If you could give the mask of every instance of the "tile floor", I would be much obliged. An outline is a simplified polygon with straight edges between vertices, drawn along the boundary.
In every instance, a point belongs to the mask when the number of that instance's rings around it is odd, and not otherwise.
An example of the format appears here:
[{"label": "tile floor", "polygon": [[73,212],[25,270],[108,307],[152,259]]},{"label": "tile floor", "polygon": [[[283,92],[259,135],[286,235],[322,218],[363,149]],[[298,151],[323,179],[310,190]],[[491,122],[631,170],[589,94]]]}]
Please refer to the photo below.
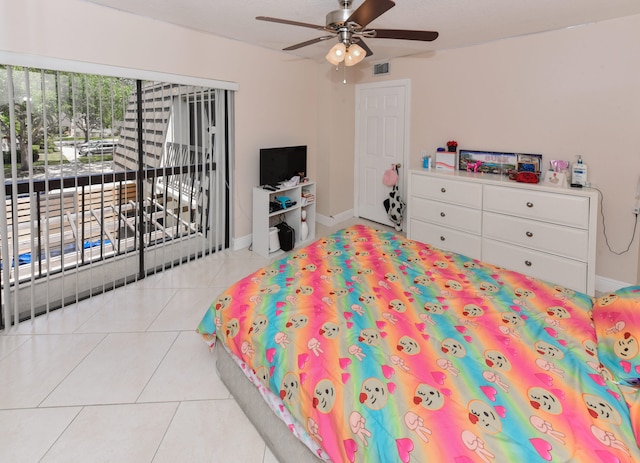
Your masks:
[{"label": "tile floor", "polygon": [[[225,287],[249,273],[267,264],[269,260],[247,250],[233,252],[227,250],[37,318],[0,332],[0,462],[23,463],[83,462],[152,463],[203,462],[277,463],[275,458],[216,375],[214,356],[195,332],[195,328],[208,306]],[[354,219],[331,228],[318,225],[317,237],[359,221]]]}]

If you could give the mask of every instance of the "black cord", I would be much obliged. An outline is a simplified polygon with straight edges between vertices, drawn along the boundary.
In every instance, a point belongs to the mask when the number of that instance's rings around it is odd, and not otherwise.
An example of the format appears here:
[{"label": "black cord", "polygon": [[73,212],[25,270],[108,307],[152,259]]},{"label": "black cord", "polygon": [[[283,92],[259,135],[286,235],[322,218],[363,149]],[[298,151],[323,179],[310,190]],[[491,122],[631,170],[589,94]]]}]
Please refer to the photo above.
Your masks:
[{"label": "black cord", "polygon": [[605,242],[610,252],[616,255],[621,255],[629,251],[632,244],[635,238],[638,221],[638,214],[635,214],[635,220],[631,239],[627,247],[624,251],[618,252],[614,251],[610,246],[606,232],[606,228],[604,212],[604,203],[603,205],[604,194],[599,189],[592,186],[591,188],[597,190],[600,196],[600,214],[602,217],[603,229],[603,233],[605,240]]}]

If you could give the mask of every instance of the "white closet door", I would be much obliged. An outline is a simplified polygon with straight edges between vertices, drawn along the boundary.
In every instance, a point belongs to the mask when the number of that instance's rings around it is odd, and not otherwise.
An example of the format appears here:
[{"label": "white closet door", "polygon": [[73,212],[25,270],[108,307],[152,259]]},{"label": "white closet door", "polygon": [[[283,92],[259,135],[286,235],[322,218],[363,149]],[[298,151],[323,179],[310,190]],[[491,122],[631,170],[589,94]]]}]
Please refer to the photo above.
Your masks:
[{"label": "white closet door", "polygon": [[[388,218],[383,203],[389,196],[392,187],[385,186],[382,181],[384,172],[394,164],[403,164],[405,159],[406,139],[406,100],[409,93],[408,82],[388,82],[383,85],[377,84],[373,86],[367,85],[358,86],[356,107],[356,215],[383,224],[392,225]],[[403,167],[400,171],[401,194],[404,198],[404,182]]]}]

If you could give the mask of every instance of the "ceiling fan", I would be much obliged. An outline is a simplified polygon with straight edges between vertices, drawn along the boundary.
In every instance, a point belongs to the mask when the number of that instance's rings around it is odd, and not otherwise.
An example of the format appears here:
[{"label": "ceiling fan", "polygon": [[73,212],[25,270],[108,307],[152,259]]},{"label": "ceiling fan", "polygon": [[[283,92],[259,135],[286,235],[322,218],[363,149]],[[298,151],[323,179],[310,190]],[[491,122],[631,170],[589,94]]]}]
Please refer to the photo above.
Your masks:
[{"label": "ceiling fan", "polygon": [[329,33],[329,35],[322,36],[284,48],[283,51],[291,51],[338,36],[339,43],[334,46],[325,57],[329,62],[336,66],[343,60],[347,66],[355,65],[367,56],[373,55],[372,51],[365,43],[363,38],[378,38],[423,41],[433,41],[439,36],[438,32],[430,31],[390,29],[368,29],[367,25],[394,6],[396,2],[389,0],[366,0],[355,10],[351,9],[352,0],[337,0],[342,9],[329,12],[326,17],[326,26],[264,16],[255,17],[258,20],[279,23],[310,28]]}]

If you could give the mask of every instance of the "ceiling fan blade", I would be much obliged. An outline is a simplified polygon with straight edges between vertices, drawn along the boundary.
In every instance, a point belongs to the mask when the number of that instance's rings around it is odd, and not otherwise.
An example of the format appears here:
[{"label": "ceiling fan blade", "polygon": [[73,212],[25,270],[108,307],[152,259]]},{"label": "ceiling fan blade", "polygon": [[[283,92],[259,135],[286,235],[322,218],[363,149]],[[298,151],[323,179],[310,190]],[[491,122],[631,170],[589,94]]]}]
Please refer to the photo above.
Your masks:
[{"label": "ceiling fan blade", "polygon": [[373,55],[373,53],[371,49],[367,46],[361,38],[357,38],[356,40],[354,37],[353,43],[358,45],[363,48],[366,52],[366,57]]},{"label": "ceiling fan blade", "polygon": [[375,37],[378,38],[397,39],[423,41],[432,41],[438,38],[439,33],[434,31],[401,30],[394,29],[375,29]]},{"label": "ceiling fan blade", "polygon": [[271,22],[279,23],[297,26],[303,27],[312,28],[317,30],[326,31],[325,26],[316,25],[312,24],[295,21],[276,18],[264,16],[257,16],[255,19],[257,20]]},{"label": "ceiling fan blade", "polygon": [[380,16],[394,6],[395,6],[395,2],[388,0],[365,0],[363,4],[354,11],[345,22],[354,22],[363,28],[371,22]]},{"label": "ceiling fan blade", "polygon": [[333,35],[326,35],[328,36],[324,36],[313,39],[284,48],[283,51],[289,51],[294,50],[310,45],[326,40],[331,39],[336,37]]}]

